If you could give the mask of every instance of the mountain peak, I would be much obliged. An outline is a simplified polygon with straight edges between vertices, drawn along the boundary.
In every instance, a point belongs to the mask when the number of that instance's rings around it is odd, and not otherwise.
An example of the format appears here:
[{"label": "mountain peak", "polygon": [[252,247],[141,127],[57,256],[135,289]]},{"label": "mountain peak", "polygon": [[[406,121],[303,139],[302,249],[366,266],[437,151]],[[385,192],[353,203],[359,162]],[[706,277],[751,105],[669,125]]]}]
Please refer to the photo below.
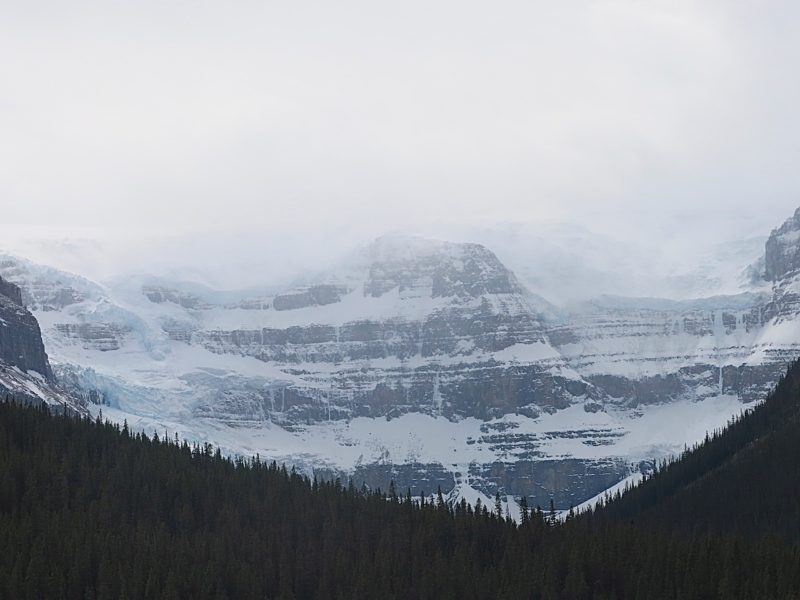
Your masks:
[{"label": "mountain peak", "polygon": [[365,294],[377,297],[397,287],[402,291],[412,288],[430,288],[432,297],[462,296],[477,297],[486,294],[516,294],[524,292],[514,275],[494,254],[482,245],[471,243],[459,243],[409,236],[390,235],[379,238],[366,250],[370,262],[369,275],[365,287]]},{"label": "mountain peak", "polygon": [[781,227],[773,230],[765,245],[765,279],[772,281],[777,281],[794,272],[800,270],[800,206],[791,217],[785,221]]}]

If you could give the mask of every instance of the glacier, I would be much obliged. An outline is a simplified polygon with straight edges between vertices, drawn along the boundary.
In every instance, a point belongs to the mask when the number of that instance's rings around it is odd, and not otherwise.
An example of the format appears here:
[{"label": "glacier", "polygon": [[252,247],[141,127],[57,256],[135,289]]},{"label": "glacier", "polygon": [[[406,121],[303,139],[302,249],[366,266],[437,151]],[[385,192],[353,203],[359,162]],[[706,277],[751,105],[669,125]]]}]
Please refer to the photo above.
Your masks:
[{"label": "glacier", "polygon": [[414,495],[442,490],[451,497],[492,498],[498,490],[512,509],[523,495],[532,507],[553,498],[560,509],[586,502],[611,487],[652,467],[653,461],[679,452],[763,397],[798,353],[800,292],[800,211],[767,238],[764,255],[753,260],[750,243],[723,268],[724,293],[698,298],[619,297],[606,294],[557,304],[546,300],[546,289],[529,285],[484,245],[390,235],[362,248],[338,269],[278,290],[266,284],[247,290],[217,290],[192,282],[142,275],[100,283],[8,254],[0,256],[0,276],[21,286],[24,301],[36,317],[60,387],[81,398],[91,412],[142,430],[219,446],[224,452],[287,462],[314,476],[353,478],[358,486],[411,488]]}]

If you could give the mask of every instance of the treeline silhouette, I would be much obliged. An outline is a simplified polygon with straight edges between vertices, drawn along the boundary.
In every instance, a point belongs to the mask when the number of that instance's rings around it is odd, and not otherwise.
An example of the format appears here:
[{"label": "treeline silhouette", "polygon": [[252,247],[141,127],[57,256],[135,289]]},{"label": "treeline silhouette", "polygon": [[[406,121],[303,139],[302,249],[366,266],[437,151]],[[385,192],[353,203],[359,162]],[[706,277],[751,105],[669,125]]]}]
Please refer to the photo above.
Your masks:
[{"label": "treeline silhouette", "polygon": [[800,546],[797,535],[800,449],[797,442],[800,389],[800,366],[794,364],[765,404],[740,417],[676,461],[663,465],[642,485],[592,511],[556,523],[550,514],[526,509],[518,526],[494,506],[448,505],[440,495],[433,502],[389,491],[358,489],[335,481],[313,481],[274,463],[223,457],[217,449],[139,433],[103,421],[54,416],[45,409],[0,402],[0,597],[11,599],[328,599],[662,599],[787,599],[800,597]]}]

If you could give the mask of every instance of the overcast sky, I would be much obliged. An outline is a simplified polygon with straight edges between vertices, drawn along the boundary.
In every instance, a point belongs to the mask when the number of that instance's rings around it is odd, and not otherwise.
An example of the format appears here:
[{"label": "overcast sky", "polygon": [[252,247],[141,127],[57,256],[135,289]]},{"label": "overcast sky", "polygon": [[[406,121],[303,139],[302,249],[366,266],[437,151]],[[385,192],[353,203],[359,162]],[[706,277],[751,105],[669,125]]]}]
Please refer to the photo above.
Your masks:
[{"label": "overcast sky", "polygon": [[6,0],[0,3],[0,196],[5,239],[128,237],[134,245],[150,236],[195,236],[214,231],[221,241],[246,231],[245,241],[268,236],[321,253],[330,240],[360,240],[390,230],[442,232],[496,223],[557,221],[575,222],[612,235],[653,239],[685,223],[691,224],[690,240],[766,233],[800,205],[800,36],[796,35],[800,3],[764,0],[538,1],[511,2],[407,1],[113,2]]}]

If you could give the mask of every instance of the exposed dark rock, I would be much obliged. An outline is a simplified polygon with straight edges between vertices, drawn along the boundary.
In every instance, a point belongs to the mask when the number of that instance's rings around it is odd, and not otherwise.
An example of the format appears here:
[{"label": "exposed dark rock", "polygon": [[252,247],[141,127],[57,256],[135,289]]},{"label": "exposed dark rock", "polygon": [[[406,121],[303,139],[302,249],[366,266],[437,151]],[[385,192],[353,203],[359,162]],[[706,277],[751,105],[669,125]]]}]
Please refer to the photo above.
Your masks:
[{"label": "exposed dark rock", "polygon": [[322,306],[334,303],[340,301],[341,297],[348,292],[346,287],[340,285],[324,284],[320,284],[302,290],[298,290],[277,296],[273,300],[273,305],[274,309],[279,311],[292,310],[314,306]]},{"label": "exposed dark rock", "polygon": [[163,303],[168,302],[176,304],[188,309],[198,309],[206,305],[195,295],[185,292],[160,286],[146,285],[142,287],[142,292],[151,302],[158,303]]},{"label": "exposed dark rock", "polygon": [[765,278],[770,281],[777,281],[797,272],[800,267],[800,207],[780,228],[774,229],[766,243],[765,254]]},{"label": "exposed dark rock", "polygon": [[8,365],[16,367],[25,372],[34,371],[40,374],[46,379],[52,379],[52,374],[42,339],[38,323],[32,314],[22,306],[20,289],[15,285],[2,280],[2,288],[3,292],[0,296],[0,360]]},{"label": "exposed dark rock", "polygon": [[23,306],[23,303],[21,289],[16,285],[10,282],[3,280],[0,276],[0,294],[19,306]]}]

